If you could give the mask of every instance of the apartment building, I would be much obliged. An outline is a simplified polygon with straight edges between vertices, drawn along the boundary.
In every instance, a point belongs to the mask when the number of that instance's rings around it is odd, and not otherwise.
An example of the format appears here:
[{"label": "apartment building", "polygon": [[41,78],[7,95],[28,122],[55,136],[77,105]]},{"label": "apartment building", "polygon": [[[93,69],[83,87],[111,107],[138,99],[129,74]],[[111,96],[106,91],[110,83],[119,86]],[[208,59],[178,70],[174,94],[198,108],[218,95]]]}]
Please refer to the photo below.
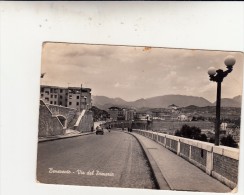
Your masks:
[{"label": "apartment building", "polygon": [[91,90],[90,88],[74,87],[70,87],[66,88],[54,86],[41,85],[40,94],[41,98],[45,103],[54,105],[58,105],[71,108],[74,108],[80,111],[84,109],[89,109],[92,107],[91,98]]},{"label": "apartment building", "polygon": [[125,120],[134,120],[135,110],[125,110]]}]

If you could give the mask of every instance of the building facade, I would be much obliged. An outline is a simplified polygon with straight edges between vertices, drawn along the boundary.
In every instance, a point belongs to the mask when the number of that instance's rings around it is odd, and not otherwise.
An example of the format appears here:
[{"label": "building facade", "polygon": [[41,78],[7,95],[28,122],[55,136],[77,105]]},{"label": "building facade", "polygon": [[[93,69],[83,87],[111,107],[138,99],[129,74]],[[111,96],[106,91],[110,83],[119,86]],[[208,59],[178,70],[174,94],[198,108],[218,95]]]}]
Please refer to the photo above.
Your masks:
[{"label": "building facade", "polygon": [[126,110],[125,113],[125,120],[134,120],[135,111],[133,110]]},{"label": "building facade", "polygon": [[74,87],[70,87],[66,88],[54,86],[41,85],[40,94],[40,99],[42,99],[46,104],[57,105],[77,109],[78,111],[82,111],[84,109],[89,109],[92,107],[91,96],[91,90],[90,88]]}]

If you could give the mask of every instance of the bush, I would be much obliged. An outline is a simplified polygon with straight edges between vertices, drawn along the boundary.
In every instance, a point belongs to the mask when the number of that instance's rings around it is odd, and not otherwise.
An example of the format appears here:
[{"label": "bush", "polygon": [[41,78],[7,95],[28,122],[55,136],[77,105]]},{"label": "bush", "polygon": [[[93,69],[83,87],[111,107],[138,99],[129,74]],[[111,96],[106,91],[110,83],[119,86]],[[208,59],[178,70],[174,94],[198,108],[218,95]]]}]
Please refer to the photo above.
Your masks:
[{"label": "bush", "polygon": [[175,136],[177,136],[193,139],[203,141],[207,141],[207,136],[205,134],[201,134],[201,129],[197,127],[193,126],[194,127],[191,127],[187,125],[183,125],[181,129],[182,130],[178,130],[175,132]]},{"label": "bush", "polygon": [[231,135],[226,136],[228,137],[222,137],[222,139],[220,141],[222,145],[236,148],[238,147],[238,145],[235,141]]},{"label": "bush", "polygon": [[207,138],[206,134],[201,134],[200,139],[198,140],[202,141],[207,142]]},{"label": "bush", "polygon": [[181,138],[181,133],[178,129],[175,133],[175,136],[180,136]]},{"label": "bush", "polygon": [[213,137],[212,136],[209,140],[210,143],[215,143],[215,138]]}]

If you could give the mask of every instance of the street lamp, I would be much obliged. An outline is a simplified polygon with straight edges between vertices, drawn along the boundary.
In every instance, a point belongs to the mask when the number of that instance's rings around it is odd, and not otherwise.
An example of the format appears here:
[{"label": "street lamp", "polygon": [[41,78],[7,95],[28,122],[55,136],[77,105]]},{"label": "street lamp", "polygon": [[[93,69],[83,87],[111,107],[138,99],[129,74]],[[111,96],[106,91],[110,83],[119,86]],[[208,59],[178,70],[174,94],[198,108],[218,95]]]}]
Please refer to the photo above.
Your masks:
[{"label": "street lamp", "polygon": [[226,77],[233,69],[233,67],[236,61],[234,57],[232,56],[227,56],[227,57],[224,62],[227,68],[226,72],[221,69],[216,70],[214,67],[210,67],[208,70],[209,78],[210,76],[210,81],[217,82],[217,92],[216,109],[216,114],[215,133],[215,145],[219,145],[220,124],[220,116],[221,98],[221,84],[225,76]]}]

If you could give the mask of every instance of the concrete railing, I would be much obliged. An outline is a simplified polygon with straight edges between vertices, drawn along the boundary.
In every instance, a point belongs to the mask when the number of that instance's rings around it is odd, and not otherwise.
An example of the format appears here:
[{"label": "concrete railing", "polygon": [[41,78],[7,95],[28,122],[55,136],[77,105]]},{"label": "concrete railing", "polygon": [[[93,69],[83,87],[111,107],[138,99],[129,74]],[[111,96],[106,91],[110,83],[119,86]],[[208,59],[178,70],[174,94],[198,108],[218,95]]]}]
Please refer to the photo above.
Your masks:
[{"label": "concrete railing", "polygon": [[221,146],[215,146],[214,144],[185,138],[155,132],[136,129],[132,131],[149,138],[159,143],[168,149],[190,162],[204,171],[209,175],[215,178],[223,183],[232,189],[237,186],[238,178],[239,151],[239,149],[229,147]]},{"label": "concrete railing", "polygon": [[52,115],[56,116],[61,115],[65,117],[67,121],[67,124],[69,124],[75,116],[77,112],[77,109],[65,107],[57,105],[46,104],[48,108],[49,108],[52,113]]},{"label": "concrete railing", "polygon": [[49,108],[41,99],[39,109],[39,121],[38,130],[39,128],[38,135],[40,137],[44,137],[58,135],[63,135],[65,132],[64,126],[63,125],[57,116],[54,116]]},{"label": "concrete railing", "polygon": [[81,121],[81,120],[85,114],[86,110],[82,110],[82,111],[79,116],[74,126],[76,129],[78,127]]},{"label": "concrete railing", "polygon": [[81,132],[89,132],[91,131],[93,126],[94,126],[92,113],[91,111],[83,110],[77,120],[75,126],[74,124],[74,129]]}]

